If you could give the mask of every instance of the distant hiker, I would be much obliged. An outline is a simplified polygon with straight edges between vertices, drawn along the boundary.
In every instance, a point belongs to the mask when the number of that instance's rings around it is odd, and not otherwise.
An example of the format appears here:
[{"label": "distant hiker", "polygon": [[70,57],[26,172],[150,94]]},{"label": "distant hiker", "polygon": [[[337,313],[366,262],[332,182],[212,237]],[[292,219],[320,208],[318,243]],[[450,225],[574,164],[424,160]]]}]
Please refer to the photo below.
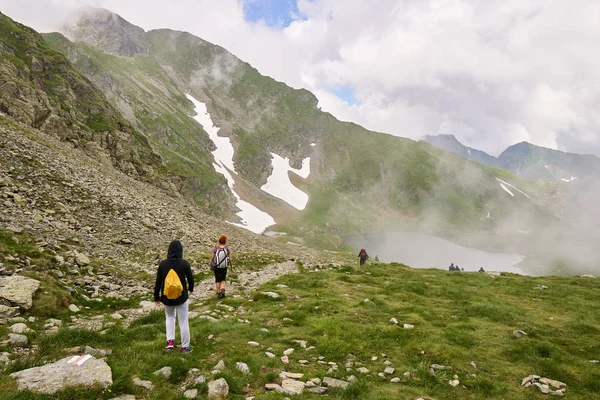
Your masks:
[{"label": "distant hiker", "polygon": [[454,263],[451,263],[450,267],[449,265],[449,271],[454,271],[455,269]]},{"label": "distant hiker", "polygon": [[225,297],[225,286],[228,267],[231,265],[230,250],[226,247],[228,236],[224,234],[218,238],[218,246],[212,249],[212,255],[210,264],[211,270],[214,270],[215,280],[215,287],[217,299],[221,299]]},{"label": "distant hiker", "polygon": [[477,271],[480,272],[484,272],[486,271],[482,268],[484,267],[479,267],[481,268]]},{"label": "distant hiker", "polygon": [[375,257],[375,261],[378,262],[379,262],[379,260],[378,253]]},{"label": "distant hiker", "polygon": [[164,304],[166,319],[166,329],[167,349],[173,349],[175,337],[175,320],[176,314],[178,318],[181,340],[181,353],[188,353],[193,350],[190,344],[190,334],[188,320],[188,293],[192,293],[194,289],[194,278],[192,273],[190,264],[183,258],[183,246],[178,240],[174,240],[169,244],[167,259],[160,262],[157,272],[156,282],[154,292],[154,300],[157,305]]},{"label": "distant hiker", "polygon": [[362,266],[365,264],[369,257],[365,249],[363,248],[362,248],[359,253],[358,255],[360,263],[360,266]]}]

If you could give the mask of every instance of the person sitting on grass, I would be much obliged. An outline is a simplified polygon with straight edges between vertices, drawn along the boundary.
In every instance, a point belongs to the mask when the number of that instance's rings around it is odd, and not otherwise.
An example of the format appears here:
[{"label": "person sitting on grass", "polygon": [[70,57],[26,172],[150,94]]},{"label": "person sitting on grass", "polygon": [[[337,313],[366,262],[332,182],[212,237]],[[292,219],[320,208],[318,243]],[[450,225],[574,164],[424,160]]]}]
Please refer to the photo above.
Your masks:
[{"label": "person sitting on grass", "polygon": [[231,266],[230,249],[226,247],[228,239],[228,235],[222,234],[218,240],[218,246],[212,249],[212,255],[210,264],[215,276],[215,288],[218,301],[219,300],[225,298],[225,288],[228,266]]},{"label": "person sitting on grass", "polygon": [[170,350],[174,348],[175,334],[175,317],[178,317],[181,340],[181,353],[188,353],[193,350],[190,344],[190,333],[188,321],[188,294],[193,292],[194,288],[194,279],[189,262],[183,259],[183,245],[177,240],[173,240],[169,246],[167,259],[160,262],[157,272],[156,281],[154,291],[154,300],[157,305],[164,304],[166,319],[166,334],[167,344],[166,348]]}]

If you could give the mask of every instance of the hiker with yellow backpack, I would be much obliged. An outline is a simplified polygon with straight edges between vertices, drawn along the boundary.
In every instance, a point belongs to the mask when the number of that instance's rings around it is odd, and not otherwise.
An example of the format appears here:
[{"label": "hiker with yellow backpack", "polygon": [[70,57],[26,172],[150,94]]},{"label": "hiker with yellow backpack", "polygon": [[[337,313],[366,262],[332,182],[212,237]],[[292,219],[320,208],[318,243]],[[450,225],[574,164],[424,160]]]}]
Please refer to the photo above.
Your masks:
[{"label": "hiker with yellow backpack", "polygon": [[154,300],[157,305],[164,304],[166,319],[166,334],[167,344],[166,348],[170,350],[174,348],[175,335],[175,318],[177,315],[179,324],[181,340],[181,353],[188,353],[193,350],[190,344],[190,334],[188,320],[188,293],[192,293],[194,289],[194,278],[192,273],[190,264],[183,258],[183,245],[177,240],[173,240],[169,246],[167,259],[160,262],[157,272],[156,282],[154,292]]}]

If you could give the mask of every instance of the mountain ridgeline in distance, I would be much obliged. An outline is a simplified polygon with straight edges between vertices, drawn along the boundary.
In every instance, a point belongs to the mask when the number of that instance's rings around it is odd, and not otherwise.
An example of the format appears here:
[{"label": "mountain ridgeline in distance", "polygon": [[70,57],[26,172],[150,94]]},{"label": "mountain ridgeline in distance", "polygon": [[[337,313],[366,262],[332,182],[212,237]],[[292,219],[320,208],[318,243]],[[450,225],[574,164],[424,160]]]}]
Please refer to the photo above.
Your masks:
[{"label": "mountain ridgeline in distance", "polygon": [[[398,230],[430,233],[476,247],[517,251],[524,254],[545,252],[551,242],[557,252],[543,267],[552,269],[556,260],[570,259],[570,250],[561,253],[561,246],[576,240],[580,217],[569,205],[572,201],[570,191],[556,183],[527,180],[503,169],[475,163],[425,143],[367,130],[353,123],[343,122],[319,110],[317,97],[305,89],[294,89],[261,74],[254,68],[225,50],[188,33],[162,29],[146,32],[107,10],[87,8],[58,32],[41,36],[2,15],[2,78],[13,83],[14,91],[0,93],[0,109],[5,115],[51,134],[35,116],[25,121],[16,109],[37,109],[36,96],[23,96],[24,88],[45,94],[51,103],[70,91],[66,88],[56,93],[56,85],[40,85],[66,76],[55,68],[58,64],[72,72],[67,82],[84,83],[103,100],[92,108],[87,102],[58,104],[53,109],[65,124],[59,130],[64,140],[79,134],[71,143],[86,151],[91,138],[108,148],[117,168],[123,163],[122,147],[115,138],[128,139],[128,159],[136,172],[145,163],[151,163],[149,183],[192,201],[201,210],[223,220],[249,227],[247,219],[263,214],[276,221],[271,228],[302,239],[307,245],[337,249],[343,235]],[[280,193],[284,187],[306,193],[310,198],[304,208]],[[35,40],[22,40],[21,29],[31,33]],[[75,107],[76,122],[63,112]],[[35,48],[43,48],[43,55],[32,57]],[[39,67],[38,60],[60,60],[59,64],[50,61]],[[81,83],[72,88],[75,100]],[[77,139],[87,131],[86,141]]]},{"label": "mountain ridgeline in distance", "polygon": [[522,177],[535,180],[547,180],[561,182],[572,182],[578,179],[583,180],[590,178],[600,179],[600,158],[594,155],[585,155],[565,152],[534,145],[527,142],[523,142],[510,146],[497,157],[492,156],[482,151],[464,145],[456,139],[454,135],[441,134],[439,135],[426,135],[422,140],[438,148],[455,153],[464,158],[487,165],[506,169]]}]

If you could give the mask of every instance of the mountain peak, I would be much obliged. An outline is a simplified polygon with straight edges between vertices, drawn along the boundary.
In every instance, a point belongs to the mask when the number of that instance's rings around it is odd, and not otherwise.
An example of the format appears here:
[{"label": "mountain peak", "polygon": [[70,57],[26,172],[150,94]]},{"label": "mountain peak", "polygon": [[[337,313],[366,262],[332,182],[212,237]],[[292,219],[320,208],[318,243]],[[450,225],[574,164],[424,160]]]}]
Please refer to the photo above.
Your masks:
[{"label": "mountain peak", "polygon": [[145,30],[128,22],[117,14],[103,8],[85,7],[81,7],[74,15],[69,22],[63,24],[60,28],[60,32],[72,41],[85,43],[96,47],[106,52],[121,56],[132,56],[145,53],[146,45]]}]

